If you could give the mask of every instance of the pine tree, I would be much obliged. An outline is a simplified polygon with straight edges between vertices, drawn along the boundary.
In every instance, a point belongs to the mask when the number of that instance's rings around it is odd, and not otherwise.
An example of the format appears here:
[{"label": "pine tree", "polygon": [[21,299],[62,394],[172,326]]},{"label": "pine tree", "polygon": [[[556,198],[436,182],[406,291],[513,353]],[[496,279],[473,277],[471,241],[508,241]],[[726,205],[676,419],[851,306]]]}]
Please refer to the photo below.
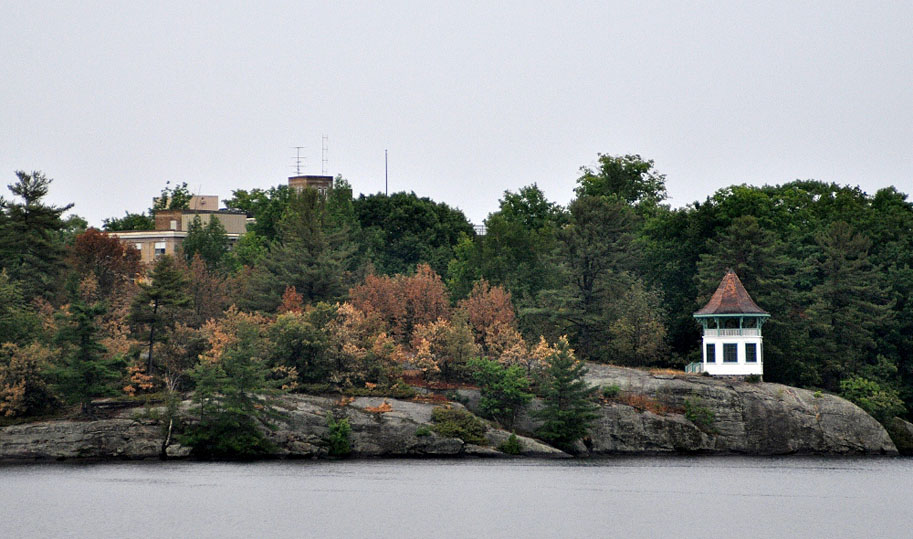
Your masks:
[{"label": "pine tree", "polygon": [[284,371],[289,376],[273,376],[266,360],[271,345],[266,335],[266,319],[258,315],[251,315],[230,307],[223,319],[208,322],[203,331],[209,335],[209,351],[201,357],[201,362],[190,371],[196,387],[193,399],[198,406],[199,419],[182,438],[182,443],[191,447],[194,455],[203,458],[248,458],[270,452],[274,446],[263,434],[260,425],[268,425],[269,418],[273,415],[272,408],[276,403],[273,397],[294,383],[295,369]]},{"label": "pine tree", "polygon": [[325,222],[326,217],[323,202],[315,190],[307,189],[299,194],[293,194],[287,211],[280,224],[280,235],[278,241],[272,243],[268,252],[260,265],[254,268],[246,284],[241,304],[246,308],[264,311],[275,311],[281,303],[281,298],[287,286],[293,286],[306,303],[339,299],[344,293],[349,274],[346,270],[347,262],[354,249],[344,230],[328,231]]},{"label": "pine tree", "polygon": [[543,424],[536,432],[539,437],[562,448],[570,448],[575,441],[585,436],[590,425],[597,416],[596,411],[597,407],[593,399],[593,389],[588,386],[584,379],[587,370],[584,363],[575,358],[566,338],[562,337],[556,344],[555,350],[546,360],[546,366],[539,381],[539,392],[544,402],[544,407],[534,413],[535,417],[542,420]]},{"label": "pine tree", "polygon": [[814,301],[809,309],[812,325],[811,337],[825,388],[837,391],[840,379],[860,373],[865,366],[875,364],[877,359],[877,332],[891,315],[891,307],[885,299],[886,294],[881,285],[881,273],[870,263],[868,252],[872,244],[868,238],[856,232],[846,222],[835,222],[816,238],[820,251],[808,262],[818,283],[812,290]]},{"label": "pine tree", "polygon": [[61,219],[62,214],[71,208],[72,204],[63,207],[49,206],[43,203],[51,181],[40,172],[27,173],[23,171],[16,171],[18,182],[8,186],[11,192],[23,200],[19,202],[2,201],[4,219],[0,220],[0,268],[6,268],[11,279],[20,282],[26,302],[37,297],[52,298],[59,288],[60,276],[64,268],[61,233],[66,226]]},{"label": "pine tree", "polygon": [[469,362],[469,366],[473,371],[475,381],[479,384],[481,395],[479,403],[479,407],[486,416],[496,420],[508,428],[512,427],[519,412],[529,403],[533,396],[529,391],[530,382],[524,369],[518,365],[508,366],[502,365],[492,360],[479,358]]},{"label": "pine tree", "polygon": [[173,257],[165,255],[158,260],[151,273],[150,283],[141,283],[141,291],[136,297],[131,309],[131,323],[137,333],[145,333],[148,344],[147,374],[153,374],[154,366],[154,345],[156,341],[162,342],[166,330],[173,327],[179,317],[191,303],[191,298],[188,292],[188,278],[176,264]]},{"label": "pine tree", "polygon": [[571,222],[559,231],[561,265],[564,273],[564,287],[544,291],[540,297],[541,305],[537,310],[570,335],[581,356],[587,360],[606,361],[609,356],[607,331],[612,321],[612,302],[628,287],[625,272],[633,270],[636,261],[632,244],[636,218],[631,209],[622,203],[602,197],[587,197],[577,198],[570,206]]},{"label": "pine tree", "polygon": [[80,403],[83,413],[88,413],[92,398],[112,394],[113,390],[112,384],[118,379],[120,374],[116,367],[116,362],[103,359],[106,348],[99,343],[96,318],[105,312],[105,308],[99,304],[87,304],[79,300],[70,303],[68,320],[64,322],[58,335],[58,341],[62,346],[65,356],[65,363],[60,375],[60,388],[69,400]]},{"label": "pine tree", "polygon": [[24,300],[20,284],[10,280],[6,269],[1,269],[0,274],[0,344],[9,342],[10,343],[24,344],[31,341],[36,335],[40,327],[39,318]]}]

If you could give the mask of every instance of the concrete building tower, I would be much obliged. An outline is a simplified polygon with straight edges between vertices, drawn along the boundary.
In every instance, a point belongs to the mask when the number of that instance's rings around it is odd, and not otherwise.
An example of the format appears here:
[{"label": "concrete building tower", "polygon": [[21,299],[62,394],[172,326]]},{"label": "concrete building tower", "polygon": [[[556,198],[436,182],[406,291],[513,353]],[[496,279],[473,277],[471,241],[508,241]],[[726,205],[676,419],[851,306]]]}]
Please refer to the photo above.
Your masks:
[{"label": "concrete building tower", "polygon": [[321,196],[326,196],[333,184],[333,177],[324,175],[299,175],[288,177],[288,183],[289,187],[299,193],[306,188],[312,188],[318,191]]}]

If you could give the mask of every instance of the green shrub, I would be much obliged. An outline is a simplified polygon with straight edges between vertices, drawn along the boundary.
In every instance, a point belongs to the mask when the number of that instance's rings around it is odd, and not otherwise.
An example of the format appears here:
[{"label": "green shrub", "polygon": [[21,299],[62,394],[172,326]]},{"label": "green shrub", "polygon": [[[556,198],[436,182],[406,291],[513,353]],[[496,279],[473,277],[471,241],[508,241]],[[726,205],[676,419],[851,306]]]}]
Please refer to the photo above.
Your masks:
[{"label": "green shrub", "polygon": [[256,421],[253,417],[241,413],[227,412],[205,416],[201,421],[190,426],[187,433],[177,437],[181,444],[192,448],[191,454],[197,458],[218,460],[231,459],[250,459],[270,454],[275,450],[275,446],[268,440],[257,426]]},{"label": "green shrub", "polygon": [[517,414],[529,403],[533,396],[529,391],[530,383],[523,368],[517,365],[511,366],[505,366],[489,359],[474,359],[467,363],[474,373],[474,377],[480,388],[480,395],[479,408],[483,416],[497,421],[504,426],[511,427],[516,419]]},{"label": "green shrub", "polygon": [[821,390],[816,390],[813,395],[814,397],[814,398],[818,399],[822,398],[823,395]]},{"label": "green shrub", "polygon": [[326,439],[328,446],[328,452],[330,456],[341,457],[348,456],[351,452],[351,443],[350,439],[351,431],[351,427],[347,418],[336,420],[332,414],[328,412],[327,417],[328,434]]},{"label": "green shrub", "polygon": [[416,429],[415,434],[418,437],[426,437],[431,435],[431,429],[427,426],[423,425]]},{"label": "green shrub", "polygon": [[699,398],[694,399],[685,399],[684,405],[685,409],[685,417],[690,421],[703,430],[711,429],[715,419],[715,413],[703,404]]},{"label": "green shrub", "polygon": [[620,387],[617,385],[607,386],[602,388],[602,396],[607,399],[611,399],[617,397],[620,393]]},{"label": "green shrub", "polygon": [[484,435],[487,429],[486,425],[478,418],[467,410],[443,407],[435,407],[432,411],[433,430],[441,436],[460,439],[467,443],[479,445],[485,445]]},{"label": "green shrub", "polygon": [[841,396],[857,405],[879,421],[885,423],[895,416],[902,416],[906,413],[906,409],[897,389],[875,380],[855,376],[840,382]]},{"label": "green shrub", "polygon": [[760,376],[756,374],[752,374],[745,377],[745,382],[754,384],[757,383],[761,382],[761,378]]},{"label": "green shrub", "polygon": [[497,449],[502,452],[507,454],[514,455],[519,455],[521,452],[521,447],[518,439],[515,434],[511,434],[509,438],[505,441],[500,444]]}]

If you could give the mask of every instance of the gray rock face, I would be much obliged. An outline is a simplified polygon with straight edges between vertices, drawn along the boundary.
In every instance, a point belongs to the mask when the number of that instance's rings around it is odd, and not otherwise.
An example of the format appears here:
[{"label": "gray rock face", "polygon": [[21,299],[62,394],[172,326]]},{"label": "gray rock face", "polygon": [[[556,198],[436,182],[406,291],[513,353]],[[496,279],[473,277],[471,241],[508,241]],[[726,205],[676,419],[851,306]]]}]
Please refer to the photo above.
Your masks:
[{"label": "gray rock face", "polygon": [[913,424],[898,417],[894,417],[887,425],[887,429],[900,454],[905,455],[913,455]]},{"label": "gray rock face", "polygon": [[[95,421],[47,421],[0,428],[0,459],[86,459],[107,458],[146,459],[159,457],[162,443],[160,426],[154,420],[136,420],[117,418]],[[186,454],[185,448],[176,445],[170,449],[173,455]]]},{"label": "gray rock face", "polygon": [[[270,433],[270,437],[280,448],[280,455],[294,457],[318,457],[326,455],[326,448],[322,445],[328,434],[327,415],[332,414],[337,420],[347,418],[352,428],[351,441],[353,456],[369,457],[390,456],[396,457],[411,456],[456,456],[462,452],[464,444],[460,439],[442,437],[433,432],[423,435],[417,434],[420,427],[430,427],[432,405],[390,399],[361,397],[343,406],[328,398],[297,395],[284,398],[284,403],[288,408],[285,418],[279,421],[279,430]],[[392,409],[388,412],[370,412],[366,408],[381,406],[385,401]]]},{"label": "gray rock face", "polygon": [[[528,457],[543,458],[571,458],[571,455],[535,439],[526,436],[516,435],[520,446],[520,455]],[[498,429],[490,429],[485,435],[491,447],[497,447],[501,444],[507,441],[511,433]]]},{"label": "gray rock face", "polygon": [[[589,449],[594,453],[657,453],[680,452],[767,454],[896,454],[897,450],[884,428],[873,418],[851,403],[836,396],[770,383],[750,383],[691,375],[652,374],[644,371],[592,364],[587,379],[590,384],[603,387],[618,386],[620,397],[601,406],[600,415],[591,431]],[[628,404],[642,398],[666,408],[665,414],[643,411]]]},{"label": "gray rock face", "polygon": [[[593,386],[619,387],[619,397],[604,402],[586,440],[576,445],[576,453],[605,454],[684,453],[803,454],[897,454],[896,447],[880,424],[855,405],[836,397],[775,384],[752,384],[697,376],[659,374],[602,365],[591,365],[587,381]],[[471,446],[458,439],[443,437],[430,430],[433,405],[385,398],[360,398],[347,402],[317,396],[289,395],[281,400],[282,419],[276,420],[274,429],[264,431],[278,448],[276,458],[319,458],[327,456],[327,415],[350,421],[352,454],[358,457],[400,457],[505,456],[496,449],[511,433],[489,426],[486,446]],[[163,440],[162,427],[139,407],[119,411],[110,418],[91,421],[54,420],[0,428],[0,460],[57,459],[159,459]],[[522,456],[568,458],[568,454],[532,438],[518,435]],[[538,425],[527,410],[517,419],[517,433],[531,434]],[[172,442],[166,449],[167,457],[187,457],[189,449]],[[460,390],[468,408],[475,411],[478,401],[478,391]],[[532,402],[531,410],[542,405]]]}]

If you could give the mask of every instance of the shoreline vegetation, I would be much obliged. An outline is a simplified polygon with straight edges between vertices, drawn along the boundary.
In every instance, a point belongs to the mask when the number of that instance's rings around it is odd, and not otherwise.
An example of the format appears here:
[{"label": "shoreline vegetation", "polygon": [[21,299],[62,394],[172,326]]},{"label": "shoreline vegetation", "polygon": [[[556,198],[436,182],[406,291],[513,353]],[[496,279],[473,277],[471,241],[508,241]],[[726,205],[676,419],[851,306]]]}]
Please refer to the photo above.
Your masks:
[{"label": "shoreline vegetation", "polygon": [[[548,200],[536,184],[507,192],[479,231],[456,208],[408,193],[353,196],[349,182],[338,176],[330,190],[235,189],[225,206],[250,217],[247,232],[231,245],[218,219],[193,221],[179,251],[144,265],[136,248],[117,239],[117,232],[152,228],[156,211],[186,210],[192,197],[185,184],[166,187],[148,210],[105,220],[104,231],[44,200],[52,182],[42,172],[17,172],[10,199],[0,199],[0,459],[187,457],[207,459],[452,455],[767,454],[888,454],[913,448],[913,292],[913,204],[892,186],[870,195],[855,188],[808,180],[763,187],[733,185],[679,210],[666,205],[665,176],[640,155],[599,155],[594,165],[580,169],[573,200],[565,207]],[[705,302],[729,267],[737,273],[757,304],[772,314],[764,329],[764,379],[728,380],[685,374],[682,367],[700,357],[700,331],[690,314]]]},{"label": "shoreline vegetation", "polygon": [[[186,459],[221,460],[387,458],[513,458],[558,458],[662,455],[897,455],[897,450],[884,428],[860,408],[838,397],[775,384],[712,379],[700,376],[593,365],[585,381],[602,389],[588,432],[573,444],[558,448],[534,437],[543,422],[535,418],[544,405],[538,398],[516,416],[511,431],[481,417],[482,393],[473,387],[447,391],[452,399],[445,401],[422,392],[409,399],[288,394],[274,400],[276,411],[268,424],[256,425],[265,438],[264,452],[245,455],[200,455],[181,443],[181,433],[169,434],[164,427],[169,419],[165,398],[153,399],[144,405],[128,400],[98,401],[95,418],[58,419],[0,427],[0,462],[22,462]],[[194,420],[192,399],[179,402],[181,432]]]}]

